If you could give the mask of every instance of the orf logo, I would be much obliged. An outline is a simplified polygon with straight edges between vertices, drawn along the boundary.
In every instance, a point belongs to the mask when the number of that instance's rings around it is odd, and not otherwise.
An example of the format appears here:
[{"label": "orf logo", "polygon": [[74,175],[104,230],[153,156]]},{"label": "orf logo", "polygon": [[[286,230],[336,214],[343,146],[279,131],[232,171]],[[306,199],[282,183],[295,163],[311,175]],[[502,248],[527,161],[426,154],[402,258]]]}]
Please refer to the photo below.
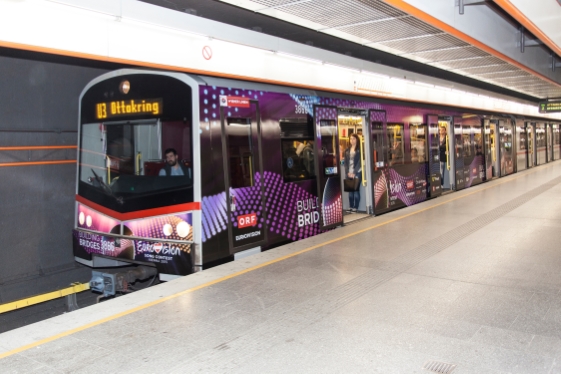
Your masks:
[{"label": "orf logo", "polygon": [[257,225],[257,214],[255,213],[251,213],[246,215],[238,216],[237,221],[238,219],[238,228],[243,228]]},{"label": "orf logo", "polygon": [[412,180],[408,180],[406,183],[407,190],[408,189],[413,189],[414,187],[414,181]]},{"label": "orf logo", "polygon": [[161,243],[157,243],[153,244],[153,250],[158,254],[162,251],[163,247],[163,244]]}]

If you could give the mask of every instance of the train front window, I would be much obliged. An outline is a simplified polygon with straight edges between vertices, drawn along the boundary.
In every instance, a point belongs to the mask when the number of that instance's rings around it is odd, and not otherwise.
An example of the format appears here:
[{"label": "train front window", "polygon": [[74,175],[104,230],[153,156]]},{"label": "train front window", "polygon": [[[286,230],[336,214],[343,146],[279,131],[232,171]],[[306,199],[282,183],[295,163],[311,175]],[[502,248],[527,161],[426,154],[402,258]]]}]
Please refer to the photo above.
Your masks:
[{"label": "train front window", "polygon": [[78,192],[80,196],[98,204],[119,212],[127,212],[185,203],[193,201],[193,180],[191,138],[191,126],[182,121],[172,122],[162,122],[154,120],[131,122],[97,123],[83,125],[81,129],[79,184]]}]

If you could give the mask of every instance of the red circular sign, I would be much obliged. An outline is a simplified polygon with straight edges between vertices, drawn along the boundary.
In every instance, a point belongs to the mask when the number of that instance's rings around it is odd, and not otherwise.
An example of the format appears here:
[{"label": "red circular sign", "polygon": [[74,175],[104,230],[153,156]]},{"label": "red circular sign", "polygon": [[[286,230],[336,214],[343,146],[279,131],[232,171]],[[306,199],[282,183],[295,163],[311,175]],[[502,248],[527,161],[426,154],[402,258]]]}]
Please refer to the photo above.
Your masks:
[{"label": "red circular sign", "polygon": [[202,52],[203,57],[207,60],[209,60],[211,59],[213,54],[212,55],[212,50],[210,46],[204,46]]}]

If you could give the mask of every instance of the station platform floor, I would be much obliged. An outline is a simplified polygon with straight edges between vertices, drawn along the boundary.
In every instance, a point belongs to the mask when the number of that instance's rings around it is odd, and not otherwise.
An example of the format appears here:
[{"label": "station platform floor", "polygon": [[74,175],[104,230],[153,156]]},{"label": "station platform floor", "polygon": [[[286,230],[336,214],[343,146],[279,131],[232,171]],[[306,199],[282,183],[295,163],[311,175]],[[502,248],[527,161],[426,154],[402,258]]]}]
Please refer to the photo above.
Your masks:
[{"label": "station platform floor", "polygon": [[0,373],[355,373],[431,373],[423,367],[432,361],[456,365],[452,373],[561,373],[561,162],[555,162],[381,216],[369,218],[327,233],[57,317],[0,334]]}]

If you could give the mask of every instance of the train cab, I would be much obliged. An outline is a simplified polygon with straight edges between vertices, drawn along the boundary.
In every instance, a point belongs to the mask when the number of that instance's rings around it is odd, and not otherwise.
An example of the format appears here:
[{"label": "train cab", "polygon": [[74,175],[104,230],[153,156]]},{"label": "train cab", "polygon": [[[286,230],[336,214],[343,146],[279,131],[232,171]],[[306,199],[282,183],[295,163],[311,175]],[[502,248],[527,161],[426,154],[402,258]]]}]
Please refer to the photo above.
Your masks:
[{"label": "train cab", "polygon": [[197,187],[197,161],[194,157],[194,130],[199,119],[193,116],[193,84],[186,75],[169,76],[123,71],[119,74],[102,78],[90,83],[81,96],[76,202],[76,217],[74,235],[74,253],[78,261],[93,266],[100,263],[118,264],[124,261],[156,265],[161,275],[189,274],[193,271],[195,240],[198,234],[193,223],[200,208]]}]

